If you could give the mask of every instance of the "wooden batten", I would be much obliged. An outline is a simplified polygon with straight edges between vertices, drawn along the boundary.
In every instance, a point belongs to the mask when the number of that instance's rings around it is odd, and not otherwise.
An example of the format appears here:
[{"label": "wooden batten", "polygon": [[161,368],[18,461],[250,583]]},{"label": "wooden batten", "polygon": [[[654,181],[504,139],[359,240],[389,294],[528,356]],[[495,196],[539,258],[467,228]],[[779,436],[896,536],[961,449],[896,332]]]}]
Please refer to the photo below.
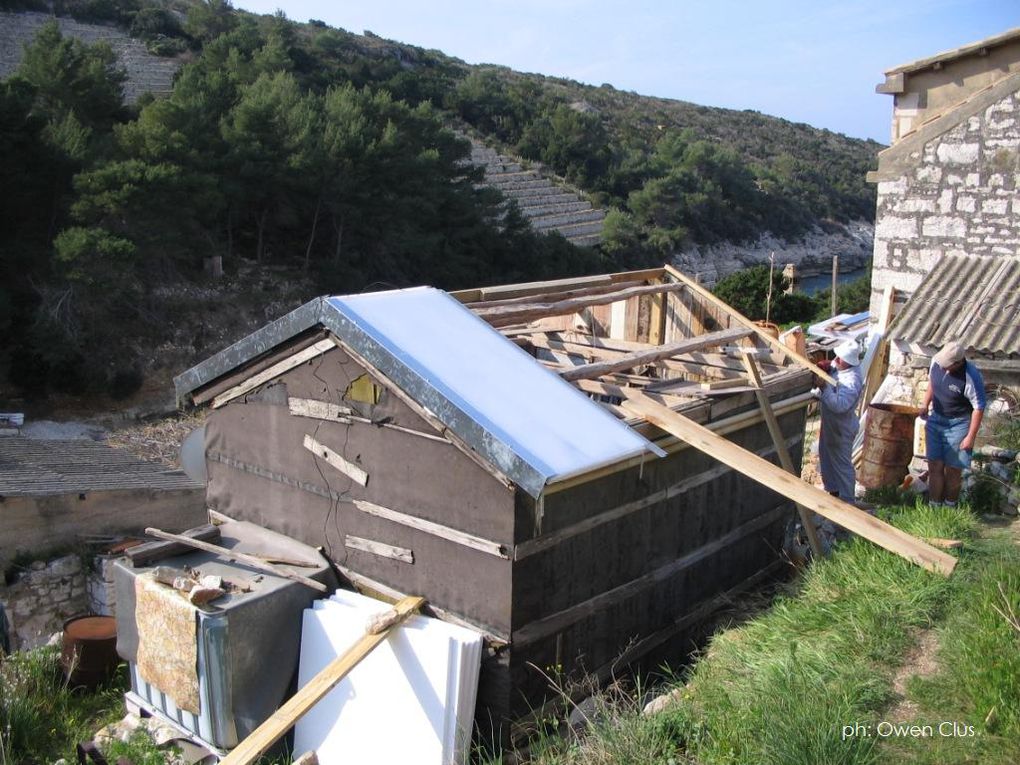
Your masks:
[{"label": "wooden batten", "polygon": [[565,290],[586,288],[601,285],[614,285],[629,281],[648,281],[661,280],[665,269],[659,268],[556,280],[493,286],[455,291],[448,294],[463,303],[528,296],[539,294],[560,292]]},{"label": "wooden batten", "polygon": [[414,563],[413,550],[359,537],[347,534],[343,543],[348,548],[365,552],[378,556],[410,564]]},{"label": "wooden batten", "polygon": [[310,435],[305,435],[303,446],[332,467],[355,482],[362,486],[367,486],[370,474],[346,459],[337,452],[322,444]]},{"label": "wooden batten", "polygon": [[349,415],[353,415],[353,410],[348,407],[324,401],[312,399],[295,398],[291,397],[288,401],[289,410],[292,415],[311,418],[344,423],[350,423]]},{"label": "wooden batten", "polygon": [[486,539],[437,523],[388,508],[363,500],[354,500],[353,504],[362,512],[400,524],[500,558],[509,559],[509,554],[505,546],[498,542]]},{"label": "wooden batten", "polygon": [[494,299],[465,303],[466,307],[475,310],[504,306],[515,306],[542,303],[556,302],[562,300],[599,295],[644,285],[642,280],[633,280],[616,283],[608,283],[591,287],[550,292],[510,298]]},{"label": "wooden batten", "polygon": [[252,376],[230,389],[218,395],[213,399],[212,406],[215,409],[242,395],[255,389],[288,371],[330,350],[335,345],[329,340],[321,340],[312,345]]}]

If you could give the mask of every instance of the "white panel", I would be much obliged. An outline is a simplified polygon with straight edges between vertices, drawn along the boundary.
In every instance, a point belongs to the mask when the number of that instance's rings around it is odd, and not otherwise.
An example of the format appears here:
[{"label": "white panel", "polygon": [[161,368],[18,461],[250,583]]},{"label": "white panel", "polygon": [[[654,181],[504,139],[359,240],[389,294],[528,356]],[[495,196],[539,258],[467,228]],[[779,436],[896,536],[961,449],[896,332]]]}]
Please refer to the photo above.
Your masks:
[{"label": "white panel", "polygon": [[330,304],[519,457],[548,479],[589,470],[654,448],[646,440],[535,360],[446,293],[428,287],[328,299]]}]

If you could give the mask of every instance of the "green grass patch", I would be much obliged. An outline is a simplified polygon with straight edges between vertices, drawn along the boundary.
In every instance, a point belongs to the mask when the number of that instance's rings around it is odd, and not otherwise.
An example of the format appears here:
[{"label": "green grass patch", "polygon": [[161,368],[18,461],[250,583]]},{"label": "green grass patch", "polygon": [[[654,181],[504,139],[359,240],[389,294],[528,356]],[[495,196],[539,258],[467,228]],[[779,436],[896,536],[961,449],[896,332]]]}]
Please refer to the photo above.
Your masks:
[{"label": "green grass patch", "polygon": [[61,673],[59,649],[51,646],[5,656],[0,664],[0,762],[4,765],[18,765],[22,763],[53,762],[61,757],[74,763],[76,743],[91,740],[99,727],[124,717],[123,695],[127,687],[126,667],[122,666],[113,681],[93,693],[86,693],[69,688]]}]

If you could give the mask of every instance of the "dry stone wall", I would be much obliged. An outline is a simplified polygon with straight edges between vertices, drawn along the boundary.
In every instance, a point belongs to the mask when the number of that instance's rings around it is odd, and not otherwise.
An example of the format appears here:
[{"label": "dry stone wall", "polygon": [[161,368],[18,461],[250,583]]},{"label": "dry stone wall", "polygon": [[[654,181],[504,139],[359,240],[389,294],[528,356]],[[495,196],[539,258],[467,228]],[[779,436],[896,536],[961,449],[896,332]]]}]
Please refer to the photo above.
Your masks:
[{"label": "dry stone wall", "polygon": [[879,182],[875,237],[871,309],[877,312],[882,292],[890,283],[898,290],[913,292],[927,273],[943,255],[956,254],[1018,256],[1020,247],[1020,92],[1013,92],[941,135],[925,143],[899,177]]},{"label": "dry stone wall", "polygon": [[122,30],[113,26],[83,23],[70,18],[54,17],[48,14],[31,12],[21,13],[0,12],[0,78],[6,78],[16,70],[23,56],[24,47],[32,42],[39,29],[47,22],[55,18],[63,35],[73,37],[89,44],[104,41],[110,45],[128,76],[124,86],[124,95],[126,103],[135,103],[142,94],[150,92],[156,95],[165,95],[171,91],[174,77],[181,64],[179,59],[158,57],[149,53],[143,43],[130,37]]},{"label": "dry stone wall", "polygon": [[35,561],[9,585],[0,585],[0,600],[3,604],[8,622],[7,629],[14,650],[26,650],[45,645],[53,634],[62,632],[64,620],[87,611],[86,572],[80,556],[73,554],[48,561]]}]

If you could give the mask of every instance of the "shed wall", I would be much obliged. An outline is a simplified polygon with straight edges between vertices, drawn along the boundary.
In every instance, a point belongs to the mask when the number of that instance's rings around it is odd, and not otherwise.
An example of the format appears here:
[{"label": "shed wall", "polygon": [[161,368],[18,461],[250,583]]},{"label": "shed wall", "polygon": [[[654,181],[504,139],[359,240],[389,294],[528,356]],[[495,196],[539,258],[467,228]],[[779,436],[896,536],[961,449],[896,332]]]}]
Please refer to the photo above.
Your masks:
[{"label": "shed wall", "polygon": [[[252,521],[315,546],[322,545],[336,563],[393,589],[425,596],[433,604],[498,634],[509,634],[510,564],[508,560],[358,509],[353,500],[360,500],[502,544],[512,545],[513,493],[448,442],[435,440],[436,431],[384,388],[376,405],[343,398],[351,383],[366,372],[338,348],[289,371],[271,383],[214,411],[206,426],[210,506],[230,517]],[[317,400],[351,407],[376,424],[332,421],[291,414],[287,400],[296,398]],[[305,436],[310,436],[368,474],[364,487],[304,447]],[[413,564],[345,545],[348,535],[411,551]]]}]

